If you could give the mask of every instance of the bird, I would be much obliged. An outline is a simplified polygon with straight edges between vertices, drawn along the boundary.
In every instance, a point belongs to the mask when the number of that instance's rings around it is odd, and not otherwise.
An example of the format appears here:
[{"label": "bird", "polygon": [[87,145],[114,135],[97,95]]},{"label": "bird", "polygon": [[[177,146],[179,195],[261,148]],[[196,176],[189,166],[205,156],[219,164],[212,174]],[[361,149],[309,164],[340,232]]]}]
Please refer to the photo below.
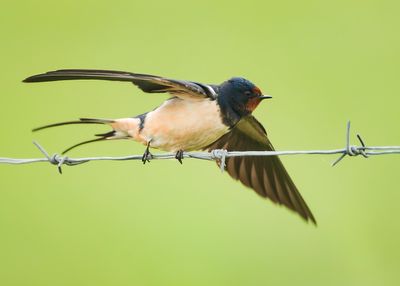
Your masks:
[{"label": "bird", "polygon": [[[121,71],[86,69],[61,69],[31,76],[22,81],[28,83],[68,80],[101,80],[130,82],[146,93],[167,93],[171,96],[153,110],[136,116],[116,119],[82,118],[78,120],[68,121],[46,125],[32,130],[37,131],[58,126],[74,124],[103,124],[111,127],[111,131],[95,135],[97,138],[75,144],[64,151],[65,153],[79,146],[93,142],[99,141],[123,139],[131,139],[146,146],[142,159],[143,163],[149,162],[151,158],[150,148],[176,153],[175,158],[182,164],[183,154],[188,151],[224,149],[228,151],[274,151],[273,147],[262,124],[251,114],[263,100],[271,98],[271,96],[263,95],[259,87],[243,77],[233,77],[220,84],[206,84],[193,81],[173,79],[159,76]],[[284,206],[300,215],[307,222],[311,222],[316,225],[316,221],[313,215],[278,156],[244,156],[226,158],[225,165],[226,170],[231,177],[252,189],[260,196],[268,199],[277,204]]]}]

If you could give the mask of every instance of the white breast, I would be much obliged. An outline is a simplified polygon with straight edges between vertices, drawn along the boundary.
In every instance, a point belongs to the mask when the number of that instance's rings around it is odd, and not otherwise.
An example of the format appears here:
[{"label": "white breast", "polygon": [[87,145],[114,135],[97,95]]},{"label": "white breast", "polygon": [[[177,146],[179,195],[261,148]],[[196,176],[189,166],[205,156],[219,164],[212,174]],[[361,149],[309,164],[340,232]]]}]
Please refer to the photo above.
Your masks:
[{"label": "white breast", "polygon": [[198,150],[212,143],[229,131],[228,126],[224,125],[221,118],[219,108],[216,102],[208,99],[190,100],[183,100],[179,98],[173,98],[165,102],[159,107],[153,111],[148,113],[145,119],[144,127],[141,131],[139,136],[142,140],[147,142],[151,140],[150,147],[161,149],[167,151],[174,151],[183,150],[185,151]]}]

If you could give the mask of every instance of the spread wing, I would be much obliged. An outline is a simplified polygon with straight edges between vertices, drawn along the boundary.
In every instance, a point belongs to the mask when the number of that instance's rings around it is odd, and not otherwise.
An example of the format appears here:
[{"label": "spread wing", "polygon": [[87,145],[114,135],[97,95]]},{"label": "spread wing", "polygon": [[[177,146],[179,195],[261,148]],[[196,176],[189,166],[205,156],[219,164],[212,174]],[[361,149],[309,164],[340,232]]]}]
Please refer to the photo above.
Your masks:
[{"label": "spread wing", "polygon": [[[268,198],[274,202],[285,206],[301,215],[306,221],[310,220],[316,224],[315,218],[301,196],[298,190],[285,169],[279,157],[275,156],[250,156],[246,157],[232,157],[226,159],[226,169],[230,176],[256,191],[260,196]],[[206,148],[209,150],[218,149],[225,149],[229,151],[270,151],[275,150],[267,137],[266,131],[261,124],[252,116],[247,116],[240,121],[233,129],[215,142]]]},{"label": "spread wing", "polygon": [[192,97],[197,98],[216,98],[216,86],[198,83],[190,81],[170,79],[158,76],[144,74],[140,74],[121,71],[100,70],[80,69],[65,69],[61,70],[51,71],[45,73],[31,76],[22,81],[25,82],[40,82],[66,80],[72,80],[93,79],[115,81],[124,81],[131,82],[141,89],[142,91],[150,93],[170,93],[176,96],[184,98]]}]

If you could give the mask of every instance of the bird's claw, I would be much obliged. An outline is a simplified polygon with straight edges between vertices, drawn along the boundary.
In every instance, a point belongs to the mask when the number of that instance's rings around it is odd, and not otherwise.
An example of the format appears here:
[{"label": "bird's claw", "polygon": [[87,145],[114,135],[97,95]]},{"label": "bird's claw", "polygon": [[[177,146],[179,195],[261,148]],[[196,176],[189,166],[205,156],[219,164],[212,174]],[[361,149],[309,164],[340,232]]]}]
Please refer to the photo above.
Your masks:
[{"label": "bird's claw", "polygon": [[179,162],[180,164],[184,164],[183,163],[182,161],[184,157],[183,158],[184,151],[182,150],[178,150],[176,153],[175,157]]},{"label": "bird's claw", "polygon": [[143,164],[146,164],[146,162],[150,162],[150,159],[154,158],[153,157],[149,150],[149,146],[150,148],[149,144],[148,144],[146,149],[142,157],[142,160]]}]

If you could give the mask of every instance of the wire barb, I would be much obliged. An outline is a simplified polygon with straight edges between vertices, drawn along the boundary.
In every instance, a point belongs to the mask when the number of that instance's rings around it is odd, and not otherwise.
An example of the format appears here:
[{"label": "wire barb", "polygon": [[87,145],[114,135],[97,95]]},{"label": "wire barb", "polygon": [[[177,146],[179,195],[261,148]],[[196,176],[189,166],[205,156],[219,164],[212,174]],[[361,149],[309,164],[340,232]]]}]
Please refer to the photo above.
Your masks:
[{"label": "wire barb", "polygon": [[213,160],[217,160],[217,163],[218,161],[222,173],[224,172],[226,165],[225,160],[226,162],[226,157],[228,153],[228,151],[224,149],[216,149],[211,151],[211,159]]},{"label": "wire barb", "polygon": [[346,146],[345,150],[339,158],[332,163],[332,167],[338,164],[346,155],[351,156],[356,156],[361,155],[365,158],[369,157],[365,150],[367,148],[364,142],[359,134],[356,135],[362,146],[362,147],[351,145],[350,144],[350,134],[351,122],[349,121],[347,122],[346,137]]},{"label": "wire barb", "polygon": [[[359,134],[356,135],[361,146],[350,145],[350,122],[348,120],[346,132],[346,143],[345,147],[340,149],[326,150],[277,151],[228,151],[224,149],[216,149],[209,152],[183,152],[183,158],[188,158],[217,161],[223,173],[226,166],[226,159],[231,157],[248,156],[272,156],[308,154],[313,155],[325,155],[340,154],[340,157],[333,162],[332,166],[337,165],[345,156],[354,157],[361,155],[366,158],[376,155],[400,154],[400,146],[367,146]],[[27,164],[39,162],[47,162],[56,166],[59,173],[62,174],[62,165],[73,166],[85,163],[91,161],[115,161],[142,160],[142,155],[135,155],[116,157],[98,157],[76,158],[72,158],[55,154],[51,156],[39,143],[34,141],[33,143],[45,157],[39,158],[21,159],[0,157],[0,164]],[[165,153],[161,154],[152,154],[152,160],[157,159],[175,159],[176,153]]]},{"label": "wire barb", "polygon": [[59,174],[62,174],[62,165],[67,164],[65,165],[72,166],[82,164],[87,162],[90,160],[71,160],[66,156],[61,156],[57,154],[52,155],[51,157],[49,154],[38,142],[34,141],[32,142],[47,159],[49,163],[53,165],[57,165],[57,167]]}]

